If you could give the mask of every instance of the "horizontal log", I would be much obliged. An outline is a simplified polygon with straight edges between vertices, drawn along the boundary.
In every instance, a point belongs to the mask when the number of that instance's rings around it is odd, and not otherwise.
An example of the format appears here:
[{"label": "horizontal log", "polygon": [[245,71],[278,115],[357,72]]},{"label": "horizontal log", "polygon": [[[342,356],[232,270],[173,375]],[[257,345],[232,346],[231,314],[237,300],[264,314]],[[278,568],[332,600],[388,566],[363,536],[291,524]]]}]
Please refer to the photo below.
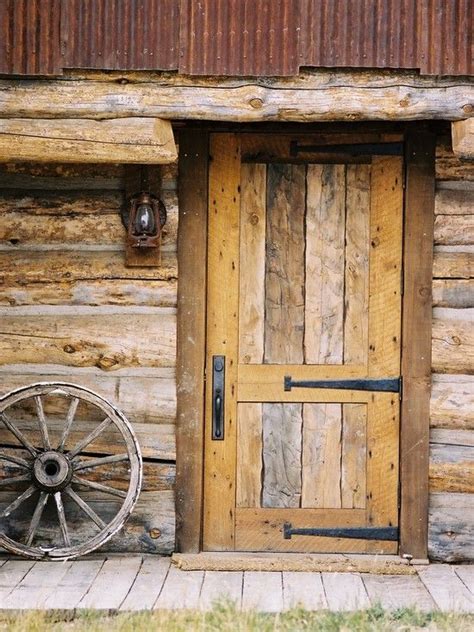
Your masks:
[{"label": "horizontal log", "polygon": [[471,527],[474,523],[474,494],[448,493],[432,493],[430,497],[428,541],[428,551],[430,559],[447,562],[461,562],[474,560],[474,531]]},{"label": "horizontal log", "polygon": [[397,76],[393,73],[339,72],[339,76],[323,71],[311,71],[291,80],[267,80],[263,86],[259,81],[246,79],[236,80],[216,79],[188,82],[184,79],[165,76],[157,78],[156,82],[124,84],[120,82],[83,80],[58,80],[54,81],[28,80],[21,81],[3,80],[0,84],[0,117],[75,118],[158,117],[169,119],[217,120],[224,121],[272,121],[371,120],[464,119],[474,103],[474,88],[471,82],[460,79],[455,81],[430,78],[429,82],[413,73]]},{"label": "horizontal log", "polygon": [[145,367],[174,366],[176,349],[176,315],[165,308],[156,308],[161,311],[151,314],[117,314],[111,313],[79,315],[70,314],[61,316],[44,315],[2,316],[0,332],[0,356],[2,364],[30,363],[41,364],[60,364],[76,367],[95,366],[105,371],[114,370],[123,367]]},{"label": "horizontal log", "polygon": [[435,172],[437,184],[441,181],[463,181],[463,183],[474,181],[474,170],[471,162],[461,160],[453,152],[451,141],[449,137],[439,139],[436,150],[436,155]]},{"label": "horizontal log", "polygon": [[[174,377],[118,376],[111,374],[86,374],[81,370],[71,368],[61,374],[56,373],[47,365],[37,365],[41,372],[34,374],[11,369],[0,375],[0,397],[13,390],[37,382],[69,382],[88,388],[106,399],[119,408],[127,418],[136,423],[161,424],[174,424],[176,415],[176,385]],[[47,397],[43,402],[46,415],[65,418],[68,404],[66,399]],[[79,407],[75,418],[78,422],[102,419],[98,410],[95,414],[89,409],[84,411]],[[24,419],[33,419],[37,413],[34,404],[29,399],[19,408]]]},{"label": "horizontal log", "polygon": [[474,189],[458,189],[440,188],[436,191],[435,200],[435,215],[470,215],[474,214]]},{"label": "horizontal log", "polygon": [[474,246],[436,246],[434,250],[433,273],[433,278],[456,278],[465,279],[474,278]]},{"label": "horizontal log", "polygon": [[[176,457],[175,444],[175,425],[137,423],[131,418],[131,422],[144,458],[159,460],[174,461]],[[113,428],[109,428],[100,435],[87,449],[92,454],[105,455],[124,453],[124,445],[120,433]],[[39,431],[37,420],[19,419],[12,418],[14,422],[18,427],[30,440],[35,446],[39,447],[43,446]],[[69,448],[97,427],[97,422],[83,421],[73,427],[66,447]],[[59,444],[64,424],[64,417],[58,418],[48,417],[48,426],[52,444]],[[19,442],[4,425],[0,422],[0,442],[3,446],[20,447]]]},{"label": "horizontal log", "polygon": [[474,244],[474,214],[470,215],[438,215],[435,217],[434,230],[434,242],[438,245],[469,245]]},{"label": "horizontal log", "polygon": [[474,119],[468,119],[466,120],[460,121],[453,123],[451,127],[452,133],[452,137],[453,151],[455,155],[463,159],[474,159]]},{"label": "horizontal log", "polygon": [[434,372],[446,373],[474,374],[474,329],[473,325],[474,309],[464,309],[460,310],[444,308],[434,308],[433,312],[432,349],[432,366]]},{"label": "horizontal log", "polygon": [[430,405],[430,423],[432,428],[457,429],[474,430],[474,376],[468,375],[440,375],[434,374],[432,380],[432,385]]},{"label": "horizontal log", "polygon": [[[99,552],[136,553],[150,553],[168,555],[174,550],[175,528],[174,494],[170,491],[142,492],[132,513],[122,529],[106,544],[101,548]],[[86,540],[97,533],[97,529],[85,515],[69,501],[65,499],[65,510],[71,535]],[[24,506],[23,511],[14,512],[2,526],[9,535],[20,537],[26,533],[34,507],[30,504]],[[86,493],[80,495],[106,522],[112,519],[117,513],[117,503],[102,495]],[[58,542],[57,518],[52,503],[48,503],[41,525],[41,532],[44,538],[50,538],[51,543]],[[4,494],[0,495],[0,510],[14,499],[13,495]]]},{"label": "horizontal log", "polygon": [[433,279],[433,306],[437,307],[466,308],[474,307],[474,279],[465,280],[457,279]]},{"label": "horizontal log", "polygon": [[171,123],[157,118],[123,118],[95,121],[97,120],[73,119],[10,118],[0,119],[0,161],[29,160],[43,162],[74,162],[117,163],[160,164],[173,162],[178,158]]},{"label": "horizontal log", "polygon": [[[16,245],[45,244],[65,244],[70,243],[102,245],[107,244],[125,244],[126,231],[121,218],[120,212],[124,204],[124,195],[120,192],[84,192],[65,195],[39,193],[19,196],[16,192],[0,194],[0,241],[8,241]],[[167,209],[167,221],[162,232],[162,246],[176,247],[178,215],[177,198],[175,192],[166,192],[161,197]]]},{"label": "horizontal log", "polygon": [[[429,481],[431,492],[437,492],[474,493],[474,445],[463,445],[431,443],[430,450]],[[457,440],[461,441],[466,440],[462,435],[465,434],[471,435],[473,431],[456,431],[458,436]]]},{"label": "horizontal log", "polygon": [[437,445],[448,449],[447,446],[474,447],[474,431],[467,429],[456,429],[432,428],[430,431],[430,444],[433,446]]},{"label": "horizontal log", "polygon": [[125,268],[125,250],[106,251],[96,250],[18,250],[14,249],[0,251],[0,281],[7,286],[16,286],[20,288],[32,284],[67,283],[112,280],[177,280],[177,268],[176,255],[172,252],[162,252],[162,265],[158,268]]}]

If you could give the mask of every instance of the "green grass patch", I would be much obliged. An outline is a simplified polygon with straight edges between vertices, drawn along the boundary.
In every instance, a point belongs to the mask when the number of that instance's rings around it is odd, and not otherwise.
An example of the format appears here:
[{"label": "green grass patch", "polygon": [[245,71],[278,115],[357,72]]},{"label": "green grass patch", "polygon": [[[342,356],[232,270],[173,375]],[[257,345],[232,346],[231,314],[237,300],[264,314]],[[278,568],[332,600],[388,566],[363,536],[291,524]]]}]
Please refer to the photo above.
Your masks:
[{"label": "green grass patch", "polygon": [[295,609],[279,614],[271,614],[237,611],[232,604],[219,603],[210,612],[185,611],[164,611],[112,614],[98,611],[56,612],[27,611],[23,613],[0,613],[0,631],[17,632],[149,632],[187,632],[191,631],[214,632],[284,632],[296,631],[335,632],[378,632],[393,631],[402,632],[416,630],[470,632],[474,629],[474,615],[431,613],[422,613],[412,609],[404,609],[390,612],[376,606],[367,610],[350,613],[337,613],[325,611],[311,612],[301,609]]}]

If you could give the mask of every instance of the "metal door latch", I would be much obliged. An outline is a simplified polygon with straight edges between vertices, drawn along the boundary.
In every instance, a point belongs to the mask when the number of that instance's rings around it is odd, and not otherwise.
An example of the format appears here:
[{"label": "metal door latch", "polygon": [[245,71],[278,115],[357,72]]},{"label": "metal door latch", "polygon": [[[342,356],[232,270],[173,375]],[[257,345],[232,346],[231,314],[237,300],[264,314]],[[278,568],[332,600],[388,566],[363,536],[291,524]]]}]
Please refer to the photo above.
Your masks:
[{"label": "metal door latch", "polygon": [[224,423],[225,417],[224,413],[225,395],[225,356],[220,355],[216,355],[212,357],[213,365],[212,398],[212,440],[224,440]]}]

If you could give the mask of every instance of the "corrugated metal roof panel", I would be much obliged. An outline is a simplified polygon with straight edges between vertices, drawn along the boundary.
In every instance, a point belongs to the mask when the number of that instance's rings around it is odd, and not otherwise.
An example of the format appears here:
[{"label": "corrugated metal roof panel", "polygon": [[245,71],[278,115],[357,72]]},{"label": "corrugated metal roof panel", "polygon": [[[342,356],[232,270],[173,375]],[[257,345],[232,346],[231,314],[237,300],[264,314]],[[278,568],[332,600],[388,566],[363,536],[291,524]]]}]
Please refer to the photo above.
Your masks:
[{"label": "corrugated metal roof panel", "polygon": [[59,74],[63,67],[60,46],[61,0],[1,0],[0,5],[0,73],[8,74],[43,75]]},{"label": "corrugated metal roof panel", "polygon": [[64,0],[61,31],[64,49],[66,53],[64,67],[98,69],[173,70],[178,68],[179,20],[179,2],[175,0]]},{"label": "corrugated metal roof panel", "polygon": [[62,68],[133,70],[177,70],[182,74],[220,76],[295,76],[302,66],[419,69],[422,74],[443,75],[473,75],[473,26],[474,6],[472,0],[0,0],[0,72],[8,74],[60,74]]}]

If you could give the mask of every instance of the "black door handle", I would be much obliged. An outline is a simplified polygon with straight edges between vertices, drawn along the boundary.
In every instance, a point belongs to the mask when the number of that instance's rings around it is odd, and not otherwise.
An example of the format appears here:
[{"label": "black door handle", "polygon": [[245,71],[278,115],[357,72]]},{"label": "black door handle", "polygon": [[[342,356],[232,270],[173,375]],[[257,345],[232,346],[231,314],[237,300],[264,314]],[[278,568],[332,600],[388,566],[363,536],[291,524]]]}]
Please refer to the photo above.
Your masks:
[{"label": "black door handle", "polygon": [[212,416],[212,440],[224,440],[224,400],[225,378],[225,356],[213,356],[213,371],[212,394],[213,399]]}]

